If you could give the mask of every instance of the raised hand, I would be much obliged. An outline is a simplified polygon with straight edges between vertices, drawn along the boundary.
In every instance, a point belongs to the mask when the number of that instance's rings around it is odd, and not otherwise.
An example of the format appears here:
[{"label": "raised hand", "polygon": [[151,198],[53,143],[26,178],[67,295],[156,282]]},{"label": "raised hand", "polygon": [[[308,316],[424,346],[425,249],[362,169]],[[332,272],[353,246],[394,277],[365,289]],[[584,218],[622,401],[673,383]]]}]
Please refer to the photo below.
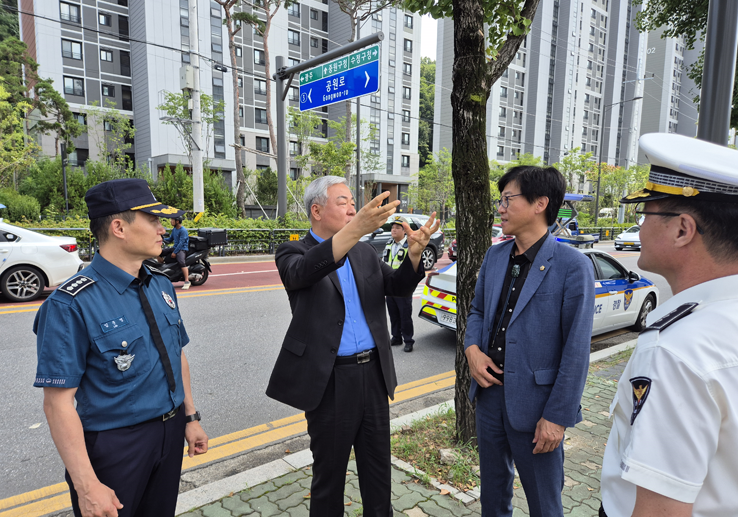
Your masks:
[{"label": "raised hand", "polygon": [[364,235],[372,232],[386,223],[388,218],[396,211],[396,208],[400,203],[399,199],[382,206],[382,202],[389,197],[390,193],[385,191],[373,199],[360,210],[349,224],[351,224],[359,235]]},{"label": "raised hand", "polygon": [[434,233],[440,228],[440,220],[435,220],[436,212],[433,212],[426,223],[415,231],[413,231],[407,223],[402,223],[407,236],[408,246],[408,255],[420,257],[423,251],[426,247],[433,233]]}]

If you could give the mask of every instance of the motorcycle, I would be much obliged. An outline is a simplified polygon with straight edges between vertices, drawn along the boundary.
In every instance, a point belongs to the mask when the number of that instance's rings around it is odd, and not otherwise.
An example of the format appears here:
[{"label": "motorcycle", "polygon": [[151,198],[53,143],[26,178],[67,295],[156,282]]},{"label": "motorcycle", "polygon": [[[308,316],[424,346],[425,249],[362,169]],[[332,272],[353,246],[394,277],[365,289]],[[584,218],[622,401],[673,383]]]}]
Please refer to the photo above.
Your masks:
[{"label": "motorcycle", "polygon": [[[211,248],[208,244],[206,238],[198,236],[189,236],[189,249],[186,253],[185,263],[189,270],[189,280],[193,286],[198,286],[204,284],[212,270],[208,260],[209,252]],[[172,283],[184,280],[182,270],[174,257],[166,256],[163,263],[159,263],[155,258],[145,259],[144,264],[163,273],[169,278]]]}]

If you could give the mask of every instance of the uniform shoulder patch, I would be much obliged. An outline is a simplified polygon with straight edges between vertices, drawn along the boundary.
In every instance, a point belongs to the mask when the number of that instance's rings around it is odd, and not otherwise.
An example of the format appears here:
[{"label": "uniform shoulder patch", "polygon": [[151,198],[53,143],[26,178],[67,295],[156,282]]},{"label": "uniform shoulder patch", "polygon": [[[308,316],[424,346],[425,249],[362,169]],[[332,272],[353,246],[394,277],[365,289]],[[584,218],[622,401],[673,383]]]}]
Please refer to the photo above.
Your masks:
[{"label": "uniform shoulder patch", "polygon": [[650,378],[641,376],[630,379],[630,382],[632,386],[633,394],[633,411],[630,422],[632,426],[636,418],[643,407],[650,392],[652,382]]},{"label": "uniform shoulder patch", "polygon": [[57,290],[68,294],[72,296],[76,296],[80,291],[91,285],[96,282],[92,279],[82,275],[79,275],[66,281],[66,282],[59,286]]},{"label": "uniform shoulder patch", "polygon": [[690,314],[700,303],[695,302],[691,302],[689,303],[683,304],[667,314],[644,329],[643,332],[651,330],[656,330],[661,331]]}]

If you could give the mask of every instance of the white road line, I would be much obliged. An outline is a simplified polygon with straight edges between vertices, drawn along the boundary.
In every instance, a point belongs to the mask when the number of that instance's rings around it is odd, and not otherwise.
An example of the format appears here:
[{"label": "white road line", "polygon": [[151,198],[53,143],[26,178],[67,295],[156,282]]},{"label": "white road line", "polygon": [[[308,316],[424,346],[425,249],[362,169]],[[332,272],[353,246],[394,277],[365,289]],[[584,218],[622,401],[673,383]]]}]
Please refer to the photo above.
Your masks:
[{"label": "white road line", "polygon": [[266,273],[271,272],[278,272],[277,268],[272,270],[250,271],[243,271],[234,273],[220,274],[210,274],[209,277],[213,277],[230,276],[248,274]]}]

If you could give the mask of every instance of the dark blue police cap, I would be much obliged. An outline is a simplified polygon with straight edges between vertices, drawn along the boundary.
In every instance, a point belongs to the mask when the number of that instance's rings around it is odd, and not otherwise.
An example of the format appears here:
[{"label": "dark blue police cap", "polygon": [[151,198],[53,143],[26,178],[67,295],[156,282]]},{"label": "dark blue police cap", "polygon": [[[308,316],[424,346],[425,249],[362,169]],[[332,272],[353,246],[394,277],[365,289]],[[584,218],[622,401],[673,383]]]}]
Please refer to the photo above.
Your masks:
[{"label": "dark blue police cap", "polygon": [[132,179],[127,178],[107,181],[90,188],[84,197],[88,207],[88,215],[90,219],[94,219],[119,213],[130,210],[140,211],[164,218],[178,218],[184,215],[185,211],[163,204],[156,200],[147,182],[142,179]]}]

